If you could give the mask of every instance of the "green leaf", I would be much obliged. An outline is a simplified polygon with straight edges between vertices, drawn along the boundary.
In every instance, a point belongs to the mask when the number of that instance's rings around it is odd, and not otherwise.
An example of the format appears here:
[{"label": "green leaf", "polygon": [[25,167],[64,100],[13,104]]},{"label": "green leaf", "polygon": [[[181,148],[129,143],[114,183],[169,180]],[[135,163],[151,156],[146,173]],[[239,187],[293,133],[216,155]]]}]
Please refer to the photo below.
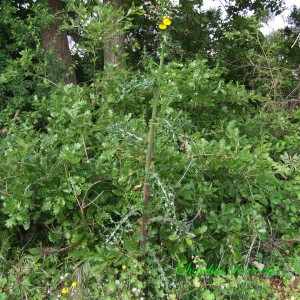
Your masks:
[{"label": "green leaf", "polygon": [[194,277],[193,282],[193,284],[195,288],[199,288],[201,285],[200,280],[199,282],[199,277]]},{"label": "green leaf", "polygon": [[202,295],[202,298],[205,300],[214,300],[215,298],[214,294],[209,291],[210,290],[205,290]]},{"label": "green leaf", "polygon": [[11,228],[16,225],[16,219],[13,217],[8,218],[5,222],[6,226],[6,227]]},{"label": "green leaf", "polygon": [[169,240],[174,241],[179,239],[180,238],[176,235],[170,235],[168,238]]},{"label": "green leaf", "polygon": [[198,227],[195,232],[198,234],[201,234],[207,231],[208,227],[205,225],[201,225],[203,226]]}]

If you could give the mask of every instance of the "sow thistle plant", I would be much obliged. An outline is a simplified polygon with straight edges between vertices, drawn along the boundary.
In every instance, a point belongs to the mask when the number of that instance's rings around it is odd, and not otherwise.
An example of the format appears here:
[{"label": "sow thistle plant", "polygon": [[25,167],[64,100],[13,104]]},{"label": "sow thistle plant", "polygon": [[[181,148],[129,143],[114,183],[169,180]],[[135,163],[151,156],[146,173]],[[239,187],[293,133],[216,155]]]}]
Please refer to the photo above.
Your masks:
[{"label": "sow thistle plant", "polygon": [[[153,103],[151,120],[150,122],[150,126],[148,138],[148,147],[145,168],[146,177],[144,181],[143,194],[144,203],[144,207],[147,208],[149,203],[149,195],[150,181],[149,177],[151,170],[151,164],[153,148],[155,127],[154,122],[157,116],[157,111],[159,102],[160,94],[160,87],[162,83],[162,74],[164,63],[165,52],[165,48],[167,41],[167,34],[162,34],[161,38],[160,61],[156,78],[156,83],[154,87]],[[148,214],[144,212],[142,218],[142,226],[141,230],[142,234],[141,248],[146,249],[147,233]],[[164,16],[160,24],[159,23],[159,28],[163,30],[167,28],[171,24],[171,20],[169,16]]]}]

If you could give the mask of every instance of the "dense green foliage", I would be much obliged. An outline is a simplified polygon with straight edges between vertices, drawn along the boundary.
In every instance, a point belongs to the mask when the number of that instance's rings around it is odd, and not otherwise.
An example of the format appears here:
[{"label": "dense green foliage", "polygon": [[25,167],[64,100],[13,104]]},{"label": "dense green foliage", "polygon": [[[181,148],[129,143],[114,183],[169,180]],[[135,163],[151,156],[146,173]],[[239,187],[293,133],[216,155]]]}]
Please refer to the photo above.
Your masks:
[{"label": "dense green foliage", "polygon": [[[145,5],[145,13],[127,2],[126,11],[117,14],[127,36],[127,67],[118,68],[108,63],[103,70],[103,49],[111,31],[105,20],[117,13],[109,5],[71,0],[65,0],[65,22],[63,26],[76,41],[73,55],[80,84],[76,85],[59,83],[61,70],[52,70],[52,55],[42,50],[39,34],[52,18],[42,1],[28,2],[28,6],[20,5],[21,1],[5,1],[1,2],[0,35],[1,47],[0,56],[0,227],[0,299],[56,299],[61,296],[68,299],[273,299],[300,297],[298,285],[290,286],[292,279],[300,275],[300,239],[299,134],[300,130],[299,85],[300,46],[296,39],[299,32],[299,9],[294,8],[289,27],[264,37],[259,30],[260,13],[271,7],[272,1],[265,1],[267,7],[252,7],[257,14],[250,18],[237,14],[247,7],[247,1],[240,1],[225,21],[219,11],[193,10],[194,1],[187,1],[187,6],[169,8],[162,0],[161,7]],[[156,124],[151,168],[145,172],[149,124]],[[142,213],[149,215],[147,249],[140,249]],[[166,46],[165,63],[162,69],[162,81],[157,85],[158,65],[162,42]],[[157,32],[158,19],[167,14],[172,17],[172,25],[165,31]],[[154,90],[159,91],[159,111],[156,119],[151,119]],[[224,273],[200,275],[195,272],[181,272],[190,266],[195,270],[221,269]],[[144,206],[143,185],[146,177],[150,183],[149,205]],[[284,284],[281,291],[274,291],[272,284],[274,273]],[[273,275],[261,275],[263,269],[273,269]],[[229,270],[240,269],[240,273]]]}]

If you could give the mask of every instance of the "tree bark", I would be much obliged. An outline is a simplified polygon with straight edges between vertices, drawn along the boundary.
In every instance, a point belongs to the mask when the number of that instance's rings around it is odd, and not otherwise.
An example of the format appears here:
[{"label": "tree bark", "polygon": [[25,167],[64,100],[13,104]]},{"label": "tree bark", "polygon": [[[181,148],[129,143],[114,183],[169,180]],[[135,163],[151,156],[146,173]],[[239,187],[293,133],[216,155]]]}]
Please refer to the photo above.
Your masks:
[{"label": "tree bark", "polygon": [[[56,78],[58,76],[59,80],[65,84],[70,83],[77,84],[76,75],[74,70],[72,66],[72,59],[67,36],[66,32],[59,31],[59,28],[62,26],[63,22],[62,18],[58,17],[56,14],[62,10],[63,6],[61,0],[47,0],[49,5],[50,11],[55,17],[55,22],[49,25],[46,29],[41,35],[43,49],[47,52],[53,51],[56,61],[51,62],[51,68],[56,68],[53,70],[60,70],[65,74],[56,74]],[[58,72],[53,72],[54,74]]]},{"label": "tree bark", "polygon": [[[111,27],[108,31],[108,39],[105,44],[104,55],[104,64],[108,63],[111,64],[116,64],[119,69],[123,68],[125,64],[123,59],[125,52],[125,35],[122,31],[122,25],[120,28],[120,24],[117,24],[117,17],[112,17],[111,22]],[[104,4],[110,3],[113,7],[115,11],[121,10],[122,4],[122,0],[104,0]],[[115,24],[115,26],[112,25]]]}]

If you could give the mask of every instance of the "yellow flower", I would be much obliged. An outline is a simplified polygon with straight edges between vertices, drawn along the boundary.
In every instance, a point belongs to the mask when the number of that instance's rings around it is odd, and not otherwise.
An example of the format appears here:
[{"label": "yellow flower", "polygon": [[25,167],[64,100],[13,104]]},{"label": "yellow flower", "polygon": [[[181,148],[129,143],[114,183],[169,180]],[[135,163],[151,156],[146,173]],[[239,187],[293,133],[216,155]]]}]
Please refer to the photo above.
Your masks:
[{"label": "yellow flower", "polygon": [[126,270],[127,266],[126,268],[126,265],[123,265],[122,268],[124,270]]},{"label": "yellow flower", "polygon": [[167,26],[171,25],[172,22],[171,21],[169,17],[165,16],[164,18],[163,16],[163,24]]},{"label": "yellow flower", "polygon": [[72,284],[71,284],[74,289],[77,285],[77,283],[76,282],[72,282]]},{"label": "yellow flower", "polygon": [[68,288],[64,287],[66,288],[63,288],[61,292],[63,293],[61,294],[67,294],[69,292]]},{"label": "yellow flower", "polygon": [[159,29],[164,30],[168,27],[163,23],[162,23],[160,24],[159,25]]}]

